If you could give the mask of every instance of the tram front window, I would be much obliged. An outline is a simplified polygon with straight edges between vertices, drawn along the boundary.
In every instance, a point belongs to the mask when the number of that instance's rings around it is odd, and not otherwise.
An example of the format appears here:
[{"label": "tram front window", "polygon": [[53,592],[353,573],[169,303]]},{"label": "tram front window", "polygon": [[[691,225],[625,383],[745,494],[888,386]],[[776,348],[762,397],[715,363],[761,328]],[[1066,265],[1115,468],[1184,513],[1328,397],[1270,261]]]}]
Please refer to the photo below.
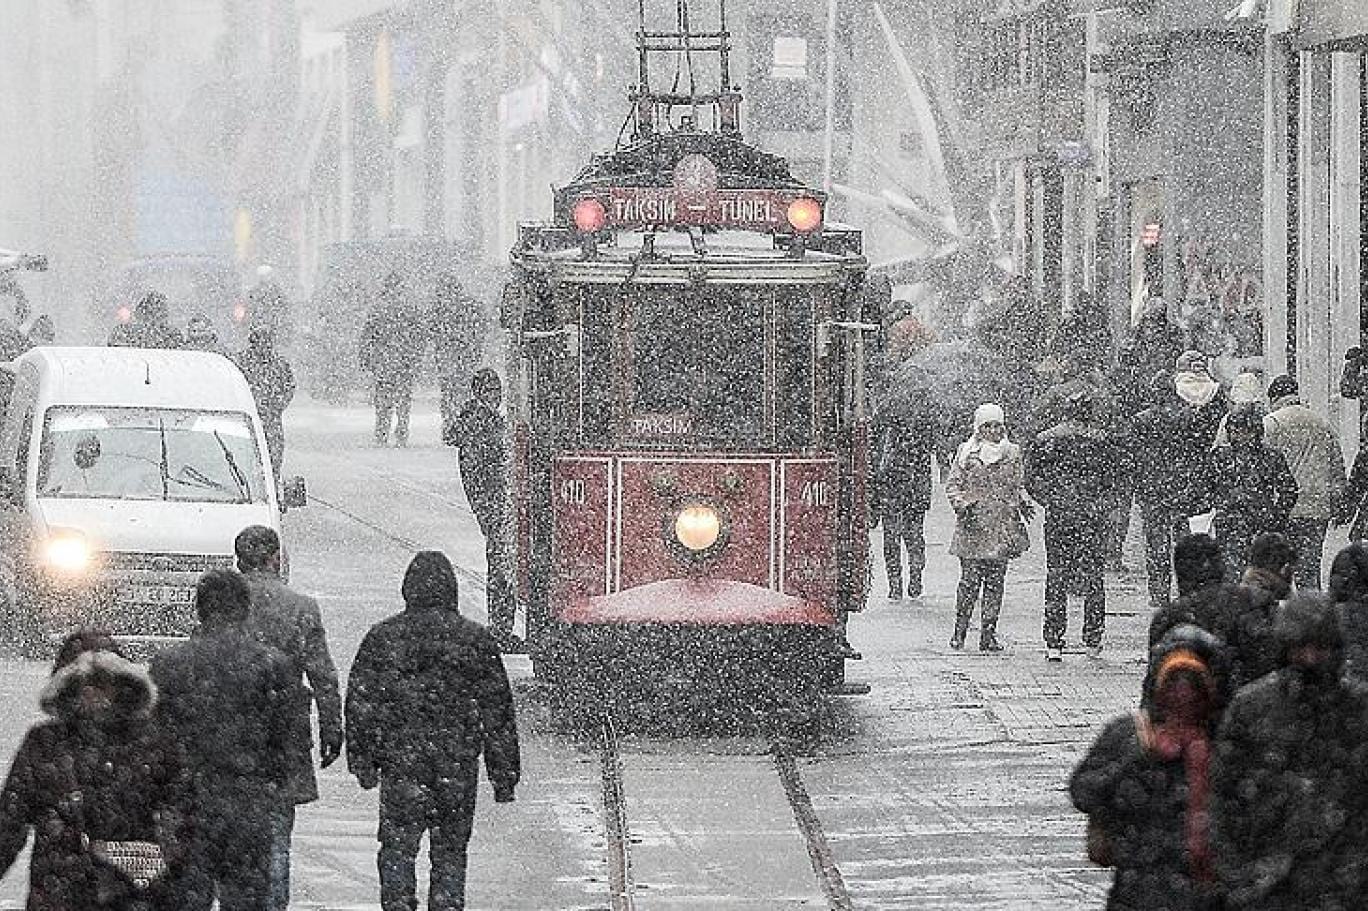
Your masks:
[{"label": "tram front window", "polygon": [[740,294],[697,293],[674,291],[645,290],[633,302],[634,322],[631,347],[632,383],[627,436],[639,438],[687,438],[701,443],[728,446],[757,445],[765,439],[764,329],[765,301]]}]

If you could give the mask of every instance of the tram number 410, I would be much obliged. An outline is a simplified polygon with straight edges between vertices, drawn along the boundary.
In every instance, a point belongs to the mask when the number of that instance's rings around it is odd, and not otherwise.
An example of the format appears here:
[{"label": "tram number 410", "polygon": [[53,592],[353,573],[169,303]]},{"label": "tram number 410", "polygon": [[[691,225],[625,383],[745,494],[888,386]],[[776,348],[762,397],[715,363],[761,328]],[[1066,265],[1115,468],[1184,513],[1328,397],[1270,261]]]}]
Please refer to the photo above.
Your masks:
[{"label": "tram number 410", "polygon": [[832,485],[827,481],[809,481],[803,483],[800,494],[800,500],[803,505],[812,508],[828,508],[833,504]]},{"label": "tram number 410", "polygon": [[560,488],[560,498],[563,503],[574,505],[585,505],[587,497],[587,483],[583,480],[568,479],[562,482]]}]

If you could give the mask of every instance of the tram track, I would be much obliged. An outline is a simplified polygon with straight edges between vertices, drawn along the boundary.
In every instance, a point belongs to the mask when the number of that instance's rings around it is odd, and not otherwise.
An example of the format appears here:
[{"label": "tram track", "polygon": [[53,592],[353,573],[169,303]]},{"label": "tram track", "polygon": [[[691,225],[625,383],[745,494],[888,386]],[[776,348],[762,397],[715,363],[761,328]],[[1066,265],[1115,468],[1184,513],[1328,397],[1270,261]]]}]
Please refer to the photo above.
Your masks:
[{"label": "tram track", "polygon": [[[633,860],[633,845],[640,842],[631,829],[630,800],[626,787],[624,758],[615,721],[610,712],[601,719],[597,746],[601,765],[603,822],[608,873],[610,911],[635,911],[638,890],[637,873]],[[769,764],[784,797],[794,825],[802,841],[815,882],[829,911],[852,911],[854,906],[842,875],[804,782],[796,757],[782,742],[775,740],[768,745]],[[694,869],[708,868],[705,851],[678,833],[672,833],[671,846]],[[658,879],[671,871],[654,870],[650,873]],[[713,879],[721,878],[714,869],[710,874]]]}]

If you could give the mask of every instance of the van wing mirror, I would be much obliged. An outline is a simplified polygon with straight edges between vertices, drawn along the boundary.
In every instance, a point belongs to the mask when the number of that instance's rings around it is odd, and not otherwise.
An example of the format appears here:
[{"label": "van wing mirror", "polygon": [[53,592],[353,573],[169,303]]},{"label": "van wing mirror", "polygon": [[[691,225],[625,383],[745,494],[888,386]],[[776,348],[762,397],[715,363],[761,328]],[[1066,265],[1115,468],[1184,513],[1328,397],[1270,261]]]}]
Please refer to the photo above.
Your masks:
[{"label": "van wing mirror", "polygon": [[286,479],[282,487],[281,498],[281,504],[282,510],[306,507],[308,502],[307,487],[304,477],[296,476]]}]

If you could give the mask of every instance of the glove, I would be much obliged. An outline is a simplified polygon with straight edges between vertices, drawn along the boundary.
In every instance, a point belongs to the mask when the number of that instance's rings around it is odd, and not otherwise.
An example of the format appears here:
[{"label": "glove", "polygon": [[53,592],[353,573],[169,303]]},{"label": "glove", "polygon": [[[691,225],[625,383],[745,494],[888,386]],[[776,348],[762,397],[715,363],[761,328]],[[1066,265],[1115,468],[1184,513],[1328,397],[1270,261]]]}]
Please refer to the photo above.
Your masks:
[{"label": "glove", "polygon": [[338,759],[342,751],[344,740],[343,732],[339,730],[330,734],[322,735],[320,746],[320,764],[322,768],[328,768]]},{"label": "glove", "polygon": [[494,784],[494,798],[496,803],[510,803],[515,801],[515,793],[513,784]]},{"label": "glove", "polygon": [[371,790],[375,788],[379,785],[379,771],[372,767],[370,768],[356,770],[354,773],[360,787],[364,790]]}]

